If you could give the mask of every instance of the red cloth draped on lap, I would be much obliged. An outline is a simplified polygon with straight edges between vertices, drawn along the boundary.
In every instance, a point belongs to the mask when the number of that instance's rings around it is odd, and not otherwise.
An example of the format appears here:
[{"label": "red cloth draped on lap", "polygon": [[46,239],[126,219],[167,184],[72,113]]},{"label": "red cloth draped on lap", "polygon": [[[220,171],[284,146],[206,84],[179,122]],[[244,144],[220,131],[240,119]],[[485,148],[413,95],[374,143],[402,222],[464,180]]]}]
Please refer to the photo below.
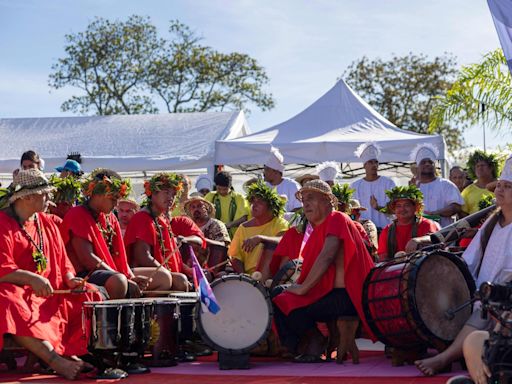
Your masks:
[{"label": "red cloth draped on lap", "polygon": [[296,227],[292,227],[288,230],[287,230],[279,242],[276,248],[273,253],[270,265],[270,271],[272,276],[276,275],[283,261],[287,259],[291,260],[295,259],[299,257],[300,249],[304,234],[297,231]]},{"label": "red cloth draped on lap", "polygon": [[[71,239],[71,234],[88,241],[93,244],[94,254],[99,257],[111,268],[129,277],[131,276],[127,261],[126,253],[121,230],[118,220],[112,213],[108,215],[100,212],[97,223],[90,212],[85,206],[77,206],[68,211],[61,226],[61,232],[63,240],[67,247],[68,254],[78,272],[85,270],[79,263],[75,256],[71,246],[68,244]],[[104,237],[99,228],[98,224],[107,229],[107,220],[114,232],[112,248],[112,254]]]},{"label": "red cloth draped on lap", "polygon": [[[176,241],[175,236],[181,235],[185,237],[195,235],[204,240],[204,236],[200,229],[190,218],[182,216],[173,217],[171,221],[170,226],[168,221],[160,216],[157,219],[158,225],[160,226],[165,250],[164,255],[162,252],[158,230],[155,225],[153,218],[147,211],[139,211],[131,219],[126,230],[124,238],[130,263],[133,266],[132,251],[132,245],[139,240],[143,241],[152,247],[152,255],[159,263],[163,263],[164,259],[168,257],[176,247]],[[167,262],[167,267],[173,272],[183,272],[183,263],[181,254],[178,250]]]},{"label": "red cloth draped on lap", "polygon": [[[364,280],[374,264],[353,221],[345,213],[334,211],[321,224],[315,227],[303,251],[303,262],[301,274],[297,282],[299,284],[305,281],[323,247],[326,236],[333,235],[342,240],[344,253],[344,267],[345,287],[368,333],[373,336],[367,326],[362,309],[362,292]],[[335,264],[332,263],[317,284],[304,295],[297,295],[285,291],[274,298],[274,302],[287,316],[292,310],[310,305],[331,291],[334,287],[335,273]],[[289,258],[297,258],[296,254]],[[296,231],[293,227],[290,231]]]},{"label": "red cloth draped on lap", "polygon": [[[31,288],[26,286],[22,287],[9,283],[0,283],[0,305],[5,315],[0,317],[0,351],[3,346],[3,334],[9,333],[21,336],[27,336],[49,341],[58,353],[69,355],[82,355],[86,353],[86,343],[82,333],[81,314],[82,302],[87,301],[94,301],[101,300],[101,295],[94,293],[56,295],[45,298],[34,296]],[[21,230],[17,222],[5,213],[0,211],[0,278],[18,270],[25,270],[30,272],[37,273],[36,265],[32,257],[34,247],[25,234]],[[58,228],[51,216],[39,213],[38,217],[43,236],[44,254],[47,259],[47,267],[40,275],[47,278],[54,289],[68,289],[63,278],[68,272],[75,276],[75,270],[67,257],[64,245]],[[34,221],[25,222],[25,229],[35,241],[39,245],[39,239]]]}]

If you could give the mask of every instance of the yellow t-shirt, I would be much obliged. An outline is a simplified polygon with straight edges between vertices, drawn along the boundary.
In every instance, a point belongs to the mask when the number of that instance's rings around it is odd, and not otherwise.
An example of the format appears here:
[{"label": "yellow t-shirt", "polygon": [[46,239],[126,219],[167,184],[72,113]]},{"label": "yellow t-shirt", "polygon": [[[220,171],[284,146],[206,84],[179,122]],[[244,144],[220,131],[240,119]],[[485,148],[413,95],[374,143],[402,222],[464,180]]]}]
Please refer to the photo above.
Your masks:
[{"label": "yellow t-shirt", "polygon": [[252,227],[245,227],[243,224],[239,226],[233,238],[228,251],[229,256],[240,260],[244,265],[244,273],[252,274],[256,269],[263,248],[263,244],[259,244],[249,253],[245,252],[242,248],[243,241],[255,235],[276,236],[280,233],[285,231],[289,228],[289,223],[281,217],[278,217],[263,225]]},{"label": "yellow t-shirt", "polygon": [[471,214],[479,211],[480,210],[478,205],[481,199],[486,196],[490,196],[494,197],[494,194],[485,188],[480,188],[474,183],[468,186],[463,190],[461,194],[464,200],[464,204],[462,207],[462,211],[468,214]]},{"label": "yellow t-shirt", "polygon": [[[216,212],[219,205],[215,203],[216,201],[220,202],[220,216],[218,212],[217,212],[215,217],[225,223],[237,220],[241,217],[248,214],[249,210],[248,203],[244,197],[244,196],[236,192],[232,191],[226,196],[222,196],[215,191],[208,193],[205,197],[206,200],[210,202],[216,207]],[[236,205],[236,209],[233,218],[231,218],[231,211],[230,213],[231,203],[232,199],[234,199]],[[232,238],[237,229],[238,228],[234,227],[229,229],[229,233]]]}]

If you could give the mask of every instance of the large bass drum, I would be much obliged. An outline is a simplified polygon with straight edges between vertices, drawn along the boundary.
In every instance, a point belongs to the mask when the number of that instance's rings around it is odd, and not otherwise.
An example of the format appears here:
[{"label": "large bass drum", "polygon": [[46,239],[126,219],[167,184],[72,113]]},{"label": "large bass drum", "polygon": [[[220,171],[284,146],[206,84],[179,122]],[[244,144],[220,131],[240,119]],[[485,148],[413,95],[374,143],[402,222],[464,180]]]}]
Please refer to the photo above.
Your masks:
[{"label": "large bass drum", "polygon": [[475,290],[475,283],[464,261],[451,253],[437,250],[429,253],[421,252],[411,254],[382,263],[371,270],[365,281],[363,291],[363,309],[368,325],[380,341],[387,345],[402,348],[412,348],[424,345],[428,345],[438,349],[443,349],[453,341],[471,314],[471,307],[469,306],[453,314],[449,312],[470,300]]},{"label": "large bass drum", "polygon": [[213,281],[211,287],[221,310],[216,314],[212,314],[207,310],[203,311],[199,302],[196,312],[196,323],[199,333],[205,342],[217,351],[232,354],[244,354],[248,353],[267,337],[271,327],[272,317],[272,306],[267,289],[258,282],[245,275],[232,274],[223,276]]}]

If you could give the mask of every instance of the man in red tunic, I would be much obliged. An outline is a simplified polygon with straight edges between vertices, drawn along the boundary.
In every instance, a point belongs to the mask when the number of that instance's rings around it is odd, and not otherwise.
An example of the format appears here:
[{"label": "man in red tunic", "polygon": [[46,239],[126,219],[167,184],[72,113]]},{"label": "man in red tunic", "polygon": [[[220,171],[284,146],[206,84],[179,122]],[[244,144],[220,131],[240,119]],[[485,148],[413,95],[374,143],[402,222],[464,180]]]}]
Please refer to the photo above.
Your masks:
[{"label": "man in red tunic", "polygon": [[423,207],[423,193],[414,185],[402,187],[395,187],[385,192],[390,200],[388,204],[388,208],[389,212],[394,214],[396,218],[392,223],[387,225],[380,234],[378,247],[379,257],[381,261],[394,258],[397,252],[414,252],[418,246],[419,239],[414,239],[438,231],[438,226],[434,221],[421,217],[421,211]]},{"label": "man in red tunic", "polygon": [[[318,360],[324,348],[320,333],[316,326],[316,321],[328,321],[335,320],[342,316],[358,316],[364,319],[362,308],[362,291],[364,279],[373,266],[373,262],[353,221],[346,214],[333,210],[337,203],[328,184],[319,180],[314,180],[307,183],[296,193],[304,208],[304,213],[311,228],[303,230],[307,235],[299,235],[295,228],[288,230],[297,232],[294,237],[302,237],[300,247],[293,248],[303,259],[302,272],[296,284],[274,297],[275,311],[275,320],[282,343],[293,353],[301,353],[301,345],[306,339],[309,343],[302,353],[295,357],[297,361],[313,362]],[[295,254],[289,258],[295,258]],[[286,233],[283,240],[287,238]]]},{"label": "man in red tunic", "polygon": [[160,173],[155,175],[144,184],[147,201],[144,207],[131,218],[125,233],[125,241],[130,266],[136,271],[142,268],[147,269],[155,269],[164,264],[160,271],[167,274],[170,286],[161,289],[171,289],[183,291],[188,291],[189,287],[188,279],[185,274],[192,276],[191,269],[183,263],[182,257],[179,251],[179,244],[183,241],[202,245],[204,241],[203,233],[189,217],[179,216],[171,218],[170,214],[182,189],[182,177],[173,173]]},{"label": "man in red tunic", "polygon": [[86,200],[83,205],[72,208],[66,215],[61,226],[61,232],[67,248],[69,256],[80,277],[88,277],[90,283],[105,287],[110,299],[118,299],[128,297],[139,297],[143,289],[158,289],[165,284],[166,276],[159,271],[155,273],[154,269],[133,272],[128,266],[125,248],[119,223],[112,211],[117,204],[119,198],[124,198],[129,194],[130,188],[129,181],[123,179],[114,171],[107,169],[95,169],[83,184],[83,189]]},{"label": "man in red tunic", "polygon": [[51,216],[44,213],[49,201],[49,194],[53,189],[40,170],[36,169],[20,170],[5,197],[9,203],[8,207],[0,212],[0,307],[4,312],[0,319],[0,351],[3,347],[4,335],[9,334],[13,337],[15,342],[28,350],[41,359],[59,374],[69,379],[73,379],[77,376],[84,364],[81,360],[64,359],[61,355],[83,355],[87,352],[81,325],[81,304],[85,301],[102,299],[98,294],[86,293],[76,293],[54,294],[55,290],[72,290],[83,291],[92,287],[84,284],[82,279],[75,277],[75,271],[67,257],[64,245],[58,228]]}]

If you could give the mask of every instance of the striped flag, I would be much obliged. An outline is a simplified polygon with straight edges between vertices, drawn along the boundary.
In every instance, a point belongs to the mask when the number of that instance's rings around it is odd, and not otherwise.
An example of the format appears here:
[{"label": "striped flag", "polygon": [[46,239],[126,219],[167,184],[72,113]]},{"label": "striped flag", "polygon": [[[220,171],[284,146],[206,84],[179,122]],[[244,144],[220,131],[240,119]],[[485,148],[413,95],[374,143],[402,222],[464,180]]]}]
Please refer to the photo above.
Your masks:
[{"label": "striped flag", "polygon": [[216,314],[220,309],[214,294],[208,282],[192,248],[189,244],[190,255],[192,262],[193,273],[194,283],[199,293],[200,300],[204,306],[206,306],[211,313]]},{"label": "striped flag", "polygon": [[493,18],[493,19],[502,48],[504,54],[506,58],[509,69],[512,75],[512,0],[488,0],[488,5]]}]

